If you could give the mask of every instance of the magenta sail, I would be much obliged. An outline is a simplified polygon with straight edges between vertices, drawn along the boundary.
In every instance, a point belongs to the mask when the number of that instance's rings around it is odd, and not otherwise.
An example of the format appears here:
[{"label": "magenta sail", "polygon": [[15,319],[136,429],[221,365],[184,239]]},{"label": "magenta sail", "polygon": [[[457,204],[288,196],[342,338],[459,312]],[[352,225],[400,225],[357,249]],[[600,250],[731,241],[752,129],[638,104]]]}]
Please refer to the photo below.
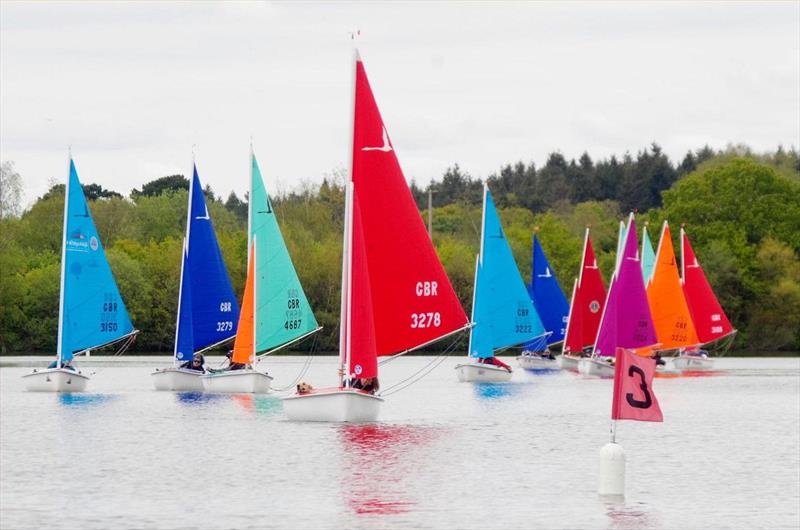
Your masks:
[{"label": "magenta sail", "polygon": [[637,350],[655,345],[657,341],[644,283],[637,241],[635,221],[631,213],[623,255],[617,275],[612,280],[598,334],[594,354],[600,356],[614,356],[618,347]]}]

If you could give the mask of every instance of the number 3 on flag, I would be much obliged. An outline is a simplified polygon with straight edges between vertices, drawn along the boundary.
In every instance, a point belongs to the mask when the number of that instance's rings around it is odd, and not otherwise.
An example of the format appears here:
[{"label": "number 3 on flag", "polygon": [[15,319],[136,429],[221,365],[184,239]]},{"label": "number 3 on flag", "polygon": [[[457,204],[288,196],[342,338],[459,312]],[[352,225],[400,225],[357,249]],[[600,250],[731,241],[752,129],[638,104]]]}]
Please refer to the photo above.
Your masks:
[{"label": "number 3 on flag", "polygon": [[614,391],[611,416],[613,420],[626,420],[663,422],[663,416],[659,404],[653,391],[652,382],[655,371],[656,363],[654,359],[640,356],[630,350],[618,348],[616,352]]}]

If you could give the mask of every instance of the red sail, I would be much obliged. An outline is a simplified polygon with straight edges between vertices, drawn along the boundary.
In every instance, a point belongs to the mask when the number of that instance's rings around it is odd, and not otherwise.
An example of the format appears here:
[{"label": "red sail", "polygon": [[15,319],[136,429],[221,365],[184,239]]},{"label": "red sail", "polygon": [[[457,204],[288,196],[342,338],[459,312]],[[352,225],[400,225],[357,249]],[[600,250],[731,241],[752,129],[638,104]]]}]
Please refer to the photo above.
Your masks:
[{"label": "red sail", "polygon": [[579,353],[585,348],[593,345],[596,338],[606,298],[606,289],[596,259],[589,233],[588,227],[586,233],[580,275],[575,290],[569,319],[567,335],[565,340],[566,352]]},{"label": "red sail", "polygon": [[[362,62],[358,57],[356,65],[352,177],[355,199],[354,225],[360,224],[364,243],[364,259],[368,272],[372,311],[364,311],[364,318],[372,317],[377,355],[388,355],[412,349],[467,326],[468,320],[438,258],[401,169],[372,93]],[[356,348],[358,319],[353,315],[351,334],[351,355],[358,355]],[[353,275],[357,277],[358,271],[357,230],[353,232]],[[366,302],[358,300],[357,281],[353,278],[353,307]],[[360,209],[360,223],[357,214]]]},{"label": "red sail", "polygon": [[372,315],[373,307],[367,258],[367,248],[365,244],[363,226],[358,197],[354,193],[352,208],[351,284],[350,331],[349,343],[351,352],[349,374],[362,378],[370,378],[377,377],[377,364],[375,328]]},{"label": "red sail", "polygon": [[722,309],[716,297],[692,248],[687,235],[682,228],[681,236],[683,279],[683,289],[692,319],[700,342],[706,344],[731,334],[734,330],[728,318]]}]

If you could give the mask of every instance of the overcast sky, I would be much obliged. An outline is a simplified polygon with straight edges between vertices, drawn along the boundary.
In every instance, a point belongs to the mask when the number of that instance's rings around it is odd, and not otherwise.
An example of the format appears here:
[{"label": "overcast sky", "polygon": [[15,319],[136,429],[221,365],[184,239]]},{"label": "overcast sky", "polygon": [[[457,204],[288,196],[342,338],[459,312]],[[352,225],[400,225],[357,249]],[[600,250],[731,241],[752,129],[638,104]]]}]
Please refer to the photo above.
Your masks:
[{"label": "overcast sky", "polygon": [[24,181],[26,205],[45,192],[51,179],[65,180],[69,145],[82,180],[125,193],[159,176],[189,172],[193,144],[201,180],[225,196],[233,189],[241,196],[247,187],[250,136],[269,188],[284,191],[346,166],[349,128],[352,46],[347,32],[360,28],[359,47],[381,112],[407,178],[425,184],[455,162],[474,176],[484,177],[506,163],[521,160],[543,164],[549,151],[559,150],[570,159],[587,150],[595,158],[636,151],[656,140],[674,160],[707,143],[716,149],[741,141],[760,151],[782,145],[800,147],[800,2],[758,3],[544,3],[449,2],[439,3],[156,3],[20,3],[0,2],[0,156],[14,162]]}]

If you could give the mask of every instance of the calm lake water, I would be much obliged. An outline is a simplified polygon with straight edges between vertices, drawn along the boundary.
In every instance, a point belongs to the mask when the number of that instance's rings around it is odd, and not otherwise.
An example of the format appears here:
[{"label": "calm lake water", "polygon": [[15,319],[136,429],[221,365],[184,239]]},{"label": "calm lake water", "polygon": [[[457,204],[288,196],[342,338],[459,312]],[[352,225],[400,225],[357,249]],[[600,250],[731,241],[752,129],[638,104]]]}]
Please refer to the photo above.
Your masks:
[{"label": "calm lake water", "polygon": [[[7,363],[32,363],[34,358],[4,358],[0,374],[0,525],[3,529],[208,528],[675,528],[798,528],[800,524],[800,358],[717,359],[718,372],[704,377],[658,378],[653,385],[665,417],[664,424],[620,422],[617,435],[628,456],[625,501],[604,501],[597,496],[599,450],[608,440],[612,381],[585,379],[569,373],[531,374],[518,369],[509,385],[458,384],[453,367],[459,359],[449,357],[423,380],[387,398],[380,423],[367,425],[304,424],[287,422],[276,395],[212,396],[155,392],[148,376],[152,368],[169,364],[166,358],[125,357],[110,362],[96,357],[82,362],[82,368],[97,371],[86,394],[69,395],[26,393],[20,377],[30,369]],[[427,365],[432,358],[404,357],[382,368],[382,384],[385,389]],[[275,387],[291,383],[302,369],[305,357],[275,357],[262,364],[275,376]],[[316,357],[304,379],[318,387],[335,383],[335,358]]]}]

